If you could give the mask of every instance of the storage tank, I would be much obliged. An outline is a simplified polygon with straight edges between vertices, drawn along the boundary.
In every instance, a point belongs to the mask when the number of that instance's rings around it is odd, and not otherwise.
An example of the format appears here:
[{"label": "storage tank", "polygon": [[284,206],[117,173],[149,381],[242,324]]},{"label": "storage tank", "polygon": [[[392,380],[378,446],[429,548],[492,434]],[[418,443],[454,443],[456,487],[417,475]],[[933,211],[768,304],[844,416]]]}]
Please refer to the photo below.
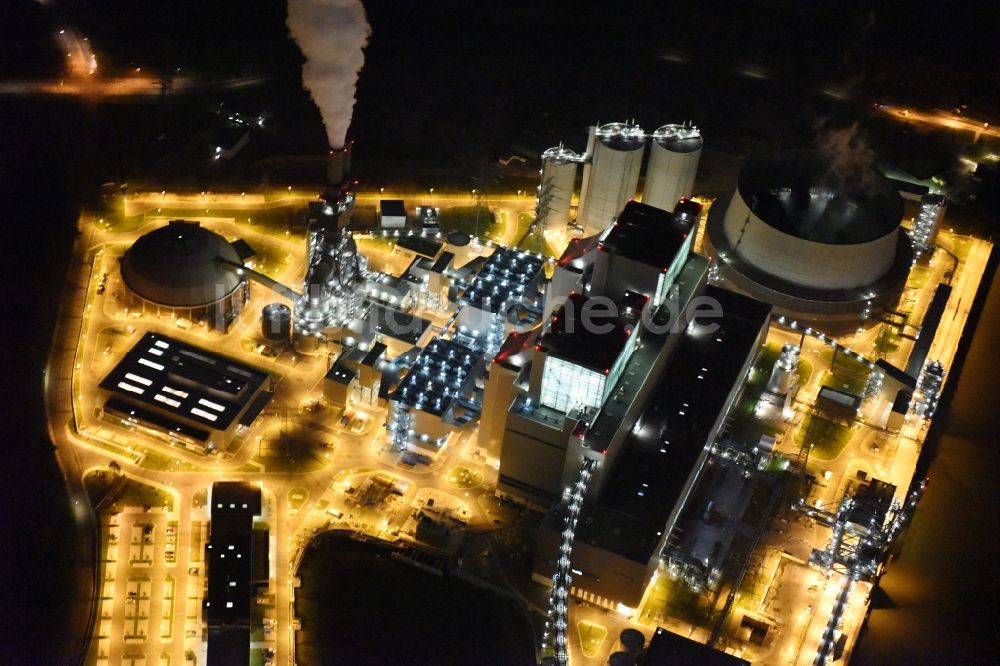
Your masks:
[{"label": "storage tank", "polygon": [[312,354],[317,351],[319,344],[319,339],[316,335],[309,333],[303,333],[297,331],[294,340],[294,344],[297,351],[304,354]]},{"label": "storage tank", "polygon": [[585,196],[580,205],[578,220],[586,234],[598,233],[606,228],[625,205],[636,193],[646,139],[646,135],[639,126],[626,123],[609,123],[596,128],[590,169],[587,180]]},{"label": "storage tank", "polygon": [[262,309],[261,328],[261,332],[264,339],[275,342],[287,342],[291,336],[292,314],[291,309],[286,305],[279,303],[272,303],[267,305]]},{"label": "storage tank", "polygon": [[562,231],[566,228],[574,189],[578,163],[581,157],[574,152],[560,145],[544,151],[542,155],[542,169],[539,195],[542,199],[539,210],[540,220],[544,229],[552,231]]},{"label": "storage tank", "polygon": [[790,343],[785,343],[779,357],[776,361],[766,388],[768,392],[782,396],[787,395],[795,383],[800,354],[800,347]]},{"label": "storage tank", "polygon": [[653,133],[642,199],[644,203],[668,211],[672,211],[680,198],[692,195],[703,142],[700,132],[697,128],[684,125],[671,124],[660,127]]}]

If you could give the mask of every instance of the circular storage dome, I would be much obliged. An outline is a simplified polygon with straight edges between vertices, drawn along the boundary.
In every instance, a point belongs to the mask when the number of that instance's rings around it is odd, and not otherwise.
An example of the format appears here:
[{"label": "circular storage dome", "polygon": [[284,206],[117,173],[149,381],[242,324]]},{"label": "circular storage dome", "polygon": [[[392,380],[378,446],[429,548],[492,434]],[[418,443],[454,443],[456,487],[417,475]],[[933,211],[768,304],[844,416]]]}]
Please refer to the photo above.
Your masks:
[{"label": "circular storage dome", "polygon": [[196,222],[173,221],[140,237],[123,256],[121,266],[122,279],[130,291],[143,300],[170,307],[197,307],[217,302],[236,291],[242,285],[242,279],[234,269],[216,261],[217,257],[239,264],[241,260],[234,248],[221,236],[202,227]]}]

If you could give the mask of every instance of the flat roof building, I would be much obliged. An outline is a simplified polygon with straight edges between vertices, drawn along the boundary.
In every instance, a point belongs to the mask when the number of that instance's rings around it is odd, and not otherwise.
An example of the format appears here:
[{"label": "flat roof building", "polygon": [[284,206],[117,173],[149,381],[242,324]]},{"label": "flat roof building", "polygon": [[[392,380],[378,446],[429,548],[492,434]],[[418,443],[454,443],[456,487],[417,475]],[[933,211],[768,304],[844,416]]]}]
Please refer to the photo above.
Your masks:
[{"label": "flat roof building", "polygon": [[107,397],[104,406],[105,417],[115,419],[130,427],[136,427],[156,436],[201,452],[223,449],[232,441],[239,429],[250,425],[270,399],[270,375],[264,371],[158,333],[146,332],[98,385]]},{"label": "flat roof building", "polygon": [[405,235],[401,235],[396,242],[397,251],[408,256],[419,256],[431,259],[436,259],[443,249],[443,243],[420,235],[413,235],[412,232]]},{"label": "flat roof building", "polygon": [[230,666],[250,663],[250,630],[254,577],[253,519],[262,514],[261,488],[244,482],[217,482],[212,485],[210,500],[211,524],[205,556],[207,564],[208,589],[204,602],[204,618],[208,629],[207,662],[210,666]]},{"label": "flat roof building", "polygon": [[638,663],[642,666],[674,666],[680,664],[696,664],[700,666],[750,666],[750,662],[726,653],[716,650],[690,638],[682,636],[658,627],[654,633],[642,659]]},{"label": "flat roof building", "polygon": [[399,199],[382,199],[379,205],[380,228],[402,228],[406,226],[407,218],[407,213],[404,205],[404,201]]},{"label": "flat roof building", "polygon": [[460,325],[482,334],[489,330],[497,315],[507,331],[517,323],[521,329],[533,325],[541,319],[542,309],[537,309],[536,316],[526,323],[518,322],[518,306],[527,302],[532,303],[539,297],[538,288],[544,274],[542,269],[545,262],[539,257],[515,248],[497,247],[493,253],[487,258],[471,283],[465,290],[460,299],[461,309],[459,316]]},{"label": "flat roof building", "polygon": [[[595,500],[584,503],[577,524],[573,557],[574,568],[584,573],[573,578],[576,587],[610,602],[636,607],[704,466],[710,450],[743,386],[743,381],[766,336],[770,315],[770,305],[709,285],[704,294],[720,304],[721,316],[689,325],[671,351],[666,366],[656,377],[637,421],[614,448],[598,450],[607,469],[594,475],[598,485]],[[545,518],[535,565],[536,578],[548,578],[552,573],[564,509],[562,504]],[[588,447],[588,433],[583,434],[583,447]],[[704,325],[718,325],[711,333]]]},{"label": "flat roof building", "polygon": [[417,358],[408,372],[389,397],[394,408],[406,410],[412,417],[408,430],[412,432],[405,438],[409,443],[436,451],[445,444],[450,433],[479,415],[482,403],[475,399],[472,383],[482,372],[484,367],[483,349],[474,342],[466,339],[437,337],[430,341]]},{"label": "flat roof building", "polygon": [[936,287],[934,295],[927,309],[921,322],[920,329],[907,362],[905,370],[911,376],[918,377],[923,370],[927,357],[945,311],[953,289],[947,284],[941,283]]},{"label": "flat roof building", "polygon": [[688,257],[694,237],[692,229],[697,217],[676,214],[635,201],[630,201],[614,222],[599,239],[591,289],[616,301],[626,292],[640,293],[651,297],[654,305],[660,305],[668,296],[668,291]]}]

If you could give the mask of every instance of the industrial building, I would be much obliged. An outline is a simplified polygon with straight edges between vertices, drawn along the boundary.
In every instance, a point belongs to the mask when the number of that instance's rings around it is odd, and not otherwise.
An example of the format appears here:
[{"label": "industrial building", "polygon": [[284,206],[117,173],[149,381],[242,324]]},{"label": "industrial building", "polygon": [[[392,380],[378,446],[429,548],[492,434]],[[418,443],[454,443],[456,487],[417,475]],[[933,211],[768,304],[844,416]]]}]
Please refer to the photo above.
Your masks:
[{"label": "industrial building", "polygon": [[382,199],[379,204],[378,215],[380,228],[388,228],[397,229],[406,227],[407,221],[407,214],[403,200],[399,199]]},{"label": "industrial building", "polygon": [[[211,520],[209,540],[205,547],[208,587],[204,602],[204,621],[207,626],[207,663],[211,666],[228,666],[250,663],[251,609],[255,586],[268,584],[269,559],[267,531],[253,529],[254,518],[262,514],[261,488],[242,482],[215,482],[209,499]],[[259,532],[263,535],[263,539],[253,538]]]},{"label": "industrial building", "polygon": [[338,409],[343,409],[354,403],[372,405],[380,404],[379,400],[383,381],[382,365],[388,348],[385,344],[377,342],[368,347],[356,347],[343,353],[331,367],[325,376],[323,384],[323,394],[329,405]]},{"label": "industrial building", "polygon": [[238,252],[226,239],[194,222],[174,220],[165,225],[145,234],[135,241],[121,258],[121,276],[125,287],[123,300],[129,308],[148,314],[186,319],[193,322],[204,322],[214,329],[226,331],[240,314],[249,297],[249,289],[246,277],[238,267],[243,265]]},{"label": "industrial building", "polygon": [[307,242],[307,270],[302,289],[303,293],[297,297],[294,313],[297,337],[301,340],[311,337],[320,338],[326,329],[342,326],[354,319],[362,302],[365,282],[368,277],[367,262],[359,253],[350,232],[345,229],[354,206],[354,194],[348,189],[342,189],[326,198],[330,213],[323,219],[309,224]]},{"label": "industrial building", "polygon": [[[577,522],[573,553],[574,587],[603,605],[636,607],[667,548],[669,538],[699,478],[728,413],[743,389],[743,382],[766,337],[771,309],[766,304],[710,286],[705,293],[721,304],[722,317],[710,319],[718,328],[709,334],[696,325],[685,328],[656,377],[635,422],[620,429],[621,435],[606,449],[606,437],[597,436],[588,442],[589,431],[583,434],[582,447],[599,454],[604,473],[596,475]],[[540,536],[534,571],[538,579],[550,579],[555,568],[565,507],[562,503],[546,516]],[[615,409],[610,403],[603,410]]]},{"label": "industrial building", "polygon": [[390,397],[390,418],[387,426],[390,438],[395,448],[402,451],[412,446],[423,448],[433,453],[439,452],[453,432],[477,418],[481,410],[481,395],[475,391],[475,380],[482,375],[484,368],[483,348],[472,337],[461,336],[448,339],[440,337],[434,339],[425,347]]},{"label": "industrial building", "polygon": [[947,200],[943,195],[927,193],[921,197],[918,211],[910,231],[915,251],[918,255],[932,251],[939,228],[947,210]]},{"label": "industrial building", "polygon": [[[497,492],[537,507],[547,508],[559,498],[565,474],[579,463],[579,454],[571,454],[571,432],[577,422],[590,421],[596,413],[593,430],[612,436],[624,415],[615,409],[600,410],[614,391],[613,402],[624,405],[633,402],[646,384],[638,379],[664,362],[659,353],[671,338],[670,330],[683,330],[684,323],[659,321],[659,317],[684,316],[685,305],[705,287],[705,260],[690,253],[691,223],[672,214],[638,202],[629,202],[613,224],[603,234],[571,243],[558,261],[545,295],[546,318],[530,353],[510,335],[498,354],[499,376],[487,381],[488,441],[495,449],[501,422],[505,422]],[[598,324],[603,333],[583,322],[585,316]],[[674,294],[669,307],[663,307],[668,293]],[[506,396],[498,405],[494,393]],[[633,378],[620,383],[623,372]],[[632,358],[639,342],[644,348]],[[647,330],[653,323],[664,330]]]},{"label": "industrial building", "polygon": [[263,371],[158,333],[148,332],[140,338],[98,385],[104,398],[103,413],[105,418],[200,453],[224,450],[241,431],[249,427],[270,400],[270,375]]},{"label": "industrial building", "polygon": [[836,176],[818,152],[788,149],[751,159],[742,169],[736,190],[713,203],[708,216],[706,246],[718,266],[720,278],[730,287],[774,305],[776,312],[802,321],[853,322],[893,308],[902,293],[913,258],[910,240],[901,229],[902,201],[888,180],[873,170],[858,172],[850,182]]},{"label": "industrial building", "polygon": [[[494,359],[486,385],[486,409],[480,431],[481,443],[501,457],[497,489],[499,495],[546,510],[533,568],[536,580],[550,582],[561,576],[567,519],[574,525],[571,593],[606,607],[636,606],[667,552],[669,538],[688,502],[731,408],[742,392],[743,382],[766,337],[772,306],[739,294],[706,285],[708,261],[690,251],[698,211],[682,203],[673,213],[631,200],[598,235],[573,241],[558,261],[546,293],[545,320],[539,328],[510,334]],[[713,304],[711,319],[699,318],[703,304]]]},{"label": "industrial building", "polygon": [[508,329],[512,327],[523,329],[537,323],[542,313],[542,308],[534,304],[540,297],[539,286],[543,277],[543,260],[539,257],[514,248],[497,247],[484,263],[464,292],[459,300],[459,324],[483,337],[489,335],[491,329],[496,329],[494,354]]},{"label": "industrial building", "polygon": [[339,340],[346,347],[370,347],[376,343],[384,343],[388,349],[388,356],[393,357],[409,352],[415,347],[423,347],[433,335],[430,321],[388,305],[365,300],[361,305],[357,317],[341,329]]},{"label": "industrial building", "polygon": [[697,664],[701,666],[749,666],[750,662],[722,651],[716,650],[690,638],[682,636],[659,627],[655,631],[652,638],[641,659],[636,663],[642,666],[672,666],[676,664]]}]

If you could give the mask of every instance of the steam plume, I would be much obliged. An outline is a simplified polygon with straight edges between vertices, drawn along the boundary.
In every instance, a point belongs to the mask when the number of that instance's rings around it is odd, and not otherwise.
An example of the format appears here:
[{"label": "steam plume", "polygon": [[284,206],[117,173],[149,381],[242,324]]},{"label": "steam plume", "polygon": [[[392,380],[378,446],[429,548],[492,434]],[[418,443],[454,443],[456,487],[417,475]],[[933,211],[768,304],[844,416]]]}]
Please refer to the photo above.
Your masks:
[{"label": "steam plume", "polygon": [[875,153],[861,134],[856,123],[848,127],[829,130],[822,133],[817,140],[817,147],[827,164],[826,177],[831,185],[846,191],[860,193],[870,193],[878,191],[878,178]]},{"label": "steam plume", "polygon": [[330,148],[340,148],[345,144],[346,134],[351,122],[358,76],[364,64],[363,50],[367,43],[371,30],[360,0],[288,0],[288,16],[286,22],[290,32],[306,59],[303,69],[303,84],[310,92],[321,113]]}]

